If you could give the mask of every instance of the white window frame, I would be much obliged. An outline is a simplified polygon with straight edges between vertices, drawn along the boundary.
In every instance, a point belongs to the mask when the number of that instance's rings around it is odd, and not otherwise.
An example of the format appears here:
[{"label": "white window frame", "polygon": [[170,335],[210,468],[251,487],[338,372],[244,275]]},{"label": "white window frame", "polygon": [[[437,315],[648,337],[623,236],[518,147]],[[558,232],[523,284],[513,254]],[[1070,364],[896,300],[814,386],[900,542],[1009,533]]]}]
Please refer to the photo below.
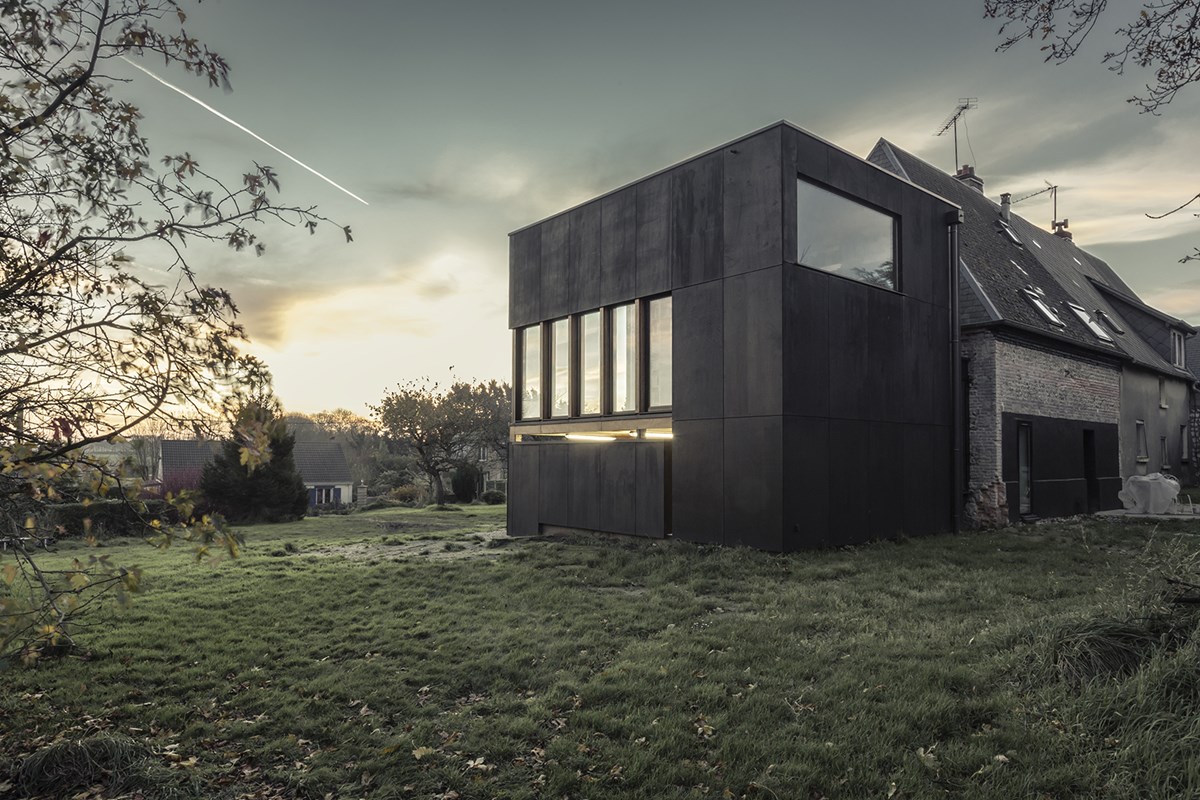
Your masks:
[{"label": "white window frame", "polygon": [[1032,287],[1027,287],[1020,290],[1031,304],[1035,307],[1048,322],[1058,327],[1065,327],[1065,324],[1060,317],[1055,309],[1045,302],[1044,296],[1039,289],[1037,290]]},{"label": "white window frame", "polygon": [[1184,341],[1184,334],[1180,331],[1171,328],[1172,364],[1177,367],[1184,368],[1186,363],[1186,355]]}]

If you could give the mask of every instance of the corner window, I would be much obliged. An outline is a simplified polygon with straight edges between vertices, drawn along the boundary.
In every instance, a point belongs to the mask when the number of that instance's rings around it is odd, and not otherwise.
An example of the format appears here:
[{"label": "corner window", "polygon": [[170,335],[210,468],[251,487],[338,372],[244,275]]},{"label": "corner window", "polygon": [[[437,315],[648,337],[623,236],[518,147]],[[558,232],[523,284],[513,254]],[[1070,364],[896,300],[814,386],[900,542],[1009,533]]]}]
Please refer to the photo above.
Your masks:
[{"label": "corner window", "polygon": [[1137,455],[1136,459],[1138,463],[1144,463],[1149,461],[1147,440],[1144,420],[1135,420],[1136,432]]},{"label": "corner window", "polygon": [[568,319],[558,319],[551,324],[551,350],[552,360],[551,383],[551,417],[557,418],[570,416],[570,324]]},{"label": "corner window", "polygon": [[635,305],[631,303],[611,308],[610,313],[610,409],[612,413],[632,412],[637,410],[637,330]]},{"label": "corner window", "polygon": [[601,413],[601,367],[602,361],[601,338],[601,313],[597,311],[581,315],[579,322],[580,350],[580,415],[593,415]]},{"label": "corner window", "polygon": [[1105,330],[1083,307],[1067,300],[1066,305],[1073,313],[1089,330],[1095,337],[1107,343],[1112,343],[1113,339]]},{"label": "corner window", "polygon": [[1170,332],[1171,336],[1172,358],[1172,364],[1177,367],[1183,368],[1186,363],[1186,359],[1184,343],[1184,336],[1182,332],[1172,329]]},{"label": "corner window", "polygon": [[648,304],[648,368],[649,406],[653,408],[670,407],[672,400],[672,298],[669,296],[651,300]]},{"label": "corner window", "polygon": [[898,288],[896,261],[896,225],[893,217],[800,179],[797,183],[797,215],[798,221],[797,262],[804,266],[818,269],[861,282],[894,290]]},{"label": "corner window", "polygon": [[519,341],[521,385],[520,414],[521,419],[539,419],[541,415],[541,335],[540,326],[535,325],[519,330]]}]

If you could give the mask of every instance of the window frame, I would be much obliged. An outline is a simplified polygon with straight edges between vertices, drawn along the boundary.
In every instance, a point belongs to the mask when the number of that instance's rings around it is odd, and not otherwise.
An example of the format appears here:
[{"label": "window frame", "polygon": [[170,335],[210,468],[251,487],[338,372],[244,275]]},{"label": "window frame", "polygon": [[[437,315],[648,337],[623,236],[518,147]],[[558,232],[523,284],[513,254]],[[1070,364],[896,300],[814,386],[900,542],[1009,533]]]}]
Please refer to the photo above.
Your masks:
[{"label": "window frame", "polygon": [[[518,387],[516,408],[514,409],[516,420],[521,421],[540,420],[545,419],[545,393],[542,388],[545,381],[545,359],[541,356],[545,348],[543,324],[539,322],[516,329],[516,350],[517,368],[516,382]],[[536,416],[527,414],[525,397],[526,381],[528,371],[526,339],[529,331],[536,331],[539,343],[538,386],[537,390],[539,394],[536,406]]]},{"label": "window frame", "polygon": [[1146,431],[1146,425],[1144,420],[1135,420],[1136,450],[1136,463],[1148,463],[1149,461],[1147,436]]},{"label": "window frame", "polygon": [[[605,415],[605,375],[606,371],[605,360],[605,315],[603,307],[574,315],[577,345],[574,349],[577,360],[576,379],[573,383],[575,389],[576,399],[572,416],[587,417],[596,417]],[[597,323],[597,365],[598,371],[597,402],[596,411],[584,411],[585,398],[584,389],[586,377],[586,364],[584,358],[584,318],[595,315]]]},{"label": "window frame", "polygon": [[[901,225],[900,215],[870,203],[859,197],[853,196],[836,188],[801,174],[797,174],[795,216],[793,222],[796,239],[795,263],[799,266],[818,271],[863,285],[898,293],[903,292],[901,245],[900,229]],[[804,263],[800,251],[801,206],[799,198],[799,186],[803,183],[850,203],[864,210],[873,212],[887,219],[891,225],[892,281],[890,286],[872,283],[848,274],[832,271],[826,268]]]},{"label": "window frame", "polygon": [[1108,344],[1115,344],[1114,340],[1095,319],[1094,320],[1084,307],[1078,304],[1068,300],[1063,302],[1066,306],[1089,330],[1097,339]]},{"label": "window frame", "polygon": [[[548,351],[549,357],[546,361],[547,389],[548,414],[546,419],[566,419],[573,416],[572,396],[572,346],[573,338],[572,334],[571,317],[567,316],[547,321],[549,345]],[[558,378],[557,344],[555,330],[561,323],[567,337],[566,348],[566,376],[565,380],[566,398],[564,413],[556,413],[556,397],[559,391]]]},{"label": "window frame", "polygon": [[671,324],[668,346],[670,352],[668,356],[673,368],[673,301],[671,292],[641,299],[644,311],[639,317],[641,324],[640,336],[645,346],[639,346],[639,356],[644,363],[642,367],[641,382],[643,388],[640,406],[647,412],[660,412],[671,411],[673,404],[673,374],[668,374],[668,391],[672,402],[656,405],[652,404],[651,389],[652,350],[651,329],[651,308],[655,302],[668,301],[671,305],[671,311],[668,319]]},{"label": "window frame", "polygon": [[1173,328],[1170,329],[1172,356],[1171,362],[1174,367],[1185,368],[1186,362],[1185,335],[1180,331]]},{"label": "window frame", "polygon": [[[641,384],[640,378],[641,364],[641,354],[639,300],[632,301],[607,306],[605,316],[607,323],[604,347],[606,354],[605,362],[608,366],[605,384],[605,401],[602,405],[605,415],[616,416],[625,416],[639,413],[641,406],[640,398]],[[632,391],[628,393],[627,402],[630,407],[619,410],[615,409],[616,391],[616,350],[614,342],[616,329],[613,320],[617,309],[628,309],[633,315],[632,325],[626,324],[626,330],[632,330],[634,338],[632,364],[626,363],[626,374],[631,374],[633,381]],[[628,345],[625,351],[627,355],[629,351]]]}]

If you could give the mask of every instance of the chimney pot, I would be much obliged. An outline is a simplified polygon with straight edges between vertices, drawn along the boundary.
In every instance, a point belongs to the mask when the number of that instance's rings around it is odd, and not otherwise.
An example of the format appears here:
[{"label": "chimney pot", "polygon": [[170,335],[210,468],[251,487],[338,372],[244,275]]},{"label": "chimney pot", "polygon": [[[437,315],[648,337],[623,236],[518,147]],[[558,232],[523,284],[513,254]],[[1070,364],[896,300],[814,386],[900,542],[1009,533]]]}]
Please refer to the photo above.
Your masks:
[{"label": "chimney pot", "polygon": [[976,174],[973,166],[964,164],[954,177],[969,186],[975,189],[981,193],[983,192],[984,182]]},{"label": "chimney pot", "polygon": [[1011,193],[1002,193],[1000,196],[1001,217],[1006,221],[1010,220],[1011,216]]}]

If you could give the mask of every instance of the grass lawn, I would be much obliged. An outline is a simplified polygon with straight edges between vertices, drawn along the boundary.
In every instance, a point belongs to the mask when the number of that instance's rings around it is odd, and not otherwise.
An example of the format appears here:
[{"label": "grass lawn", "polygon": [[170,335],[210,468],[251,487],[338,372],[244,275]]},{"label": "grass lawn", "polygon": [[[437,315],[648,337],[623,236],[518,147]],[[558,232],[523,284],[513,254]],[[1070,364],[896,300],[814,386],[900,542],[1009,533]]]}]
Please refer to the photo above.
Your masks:
[{"label": "grass lawn", "polygon": [[[1126,655],[1122,674],[1081,681],[1061,678],[1061,653],[1099,652],[1079,636],[1135,614],[1141,576],[1195,553],[1187,527],[1089,520],[784,556],[615,537],[507,539],[502,506],[445,511],[395,509],[248,529],[244,557],[213,567],[130,540],[105,544],[116,560],[145,567],[144,591],[129,610],[111,609],[89,635],[90,659],[60,659],[0,674],[0,795],[19,796],[28,755],[62,740],[101,742],[110,767],[99,795],[58,780],[62,796],[385,798],[892,798],[1109,798],[1200,797],[1200,648],[1185,635],[1100,637]],[[67,543],[53,559],[77,557],[84,546]]]}]

